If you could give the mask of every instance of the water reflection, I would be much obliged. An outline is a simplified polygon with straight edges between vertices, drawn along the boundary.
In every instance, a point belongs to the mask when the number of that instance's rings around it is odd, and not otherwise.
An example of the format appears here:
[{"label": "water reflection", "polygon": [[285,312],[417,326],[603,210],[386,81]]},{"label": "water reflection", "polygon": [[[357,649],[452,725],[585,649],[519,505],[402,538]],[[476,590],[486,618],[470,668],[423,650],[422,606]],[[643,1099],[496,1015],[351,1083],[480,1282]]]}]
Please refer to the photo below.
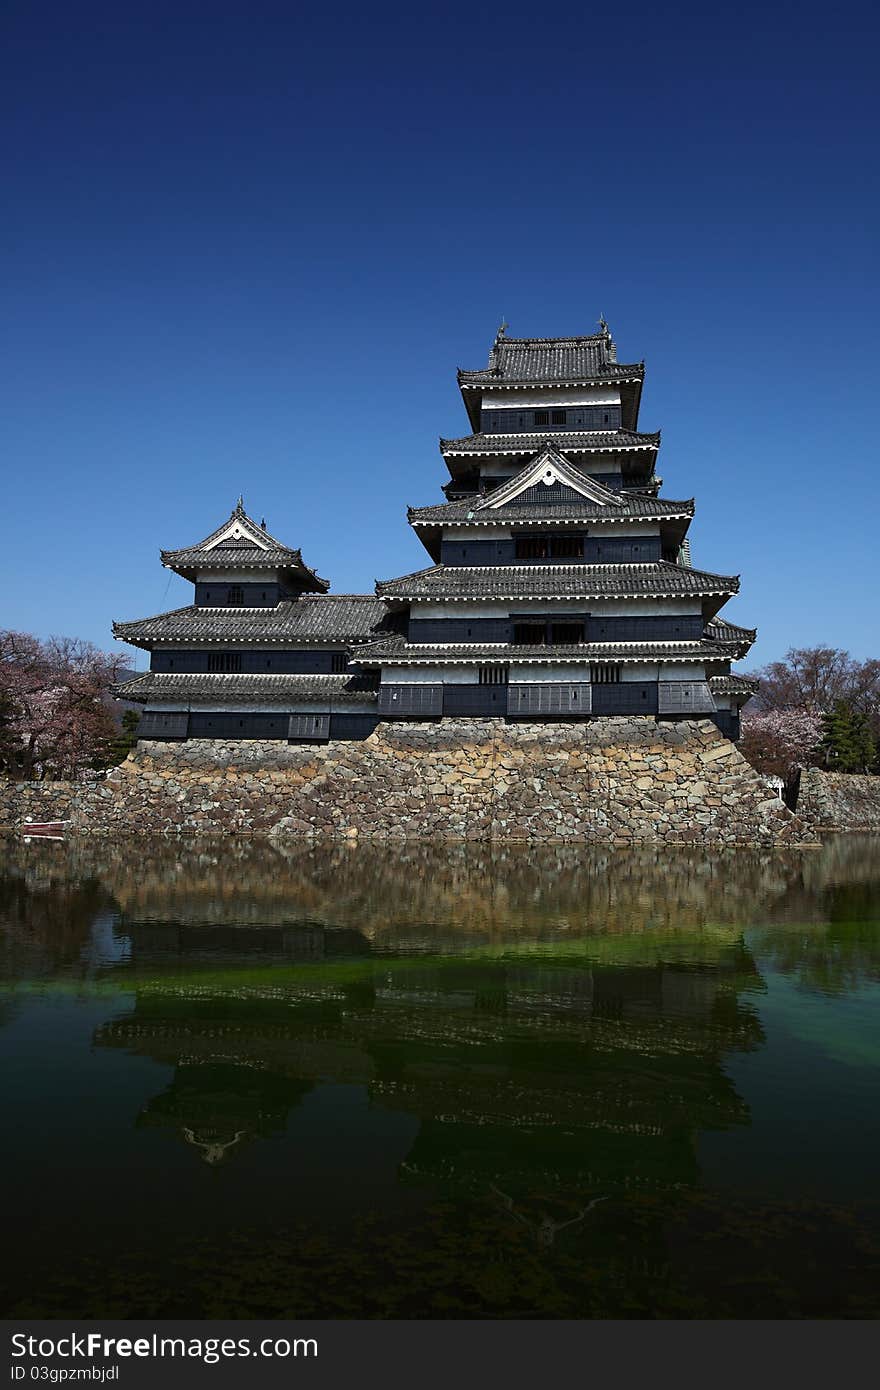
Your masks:
[{"label": "water reflection", "polygon": [[4,925],[2,974],[76,968],[77,959],[101,959],[101,944],[90,939],[99,912],[115,912],[115,935],[139,940],[141,955],[248,954],[269,959],[297,959],[350,951],[447,953],[518,942],[559,944],[588,935],[710,932],[715,928],[797,923],[808,928],[876,916],[880,894],[880,839],[848,836],[807,851],[718,851],[602,850],[580,846],[486,848],[481,845],[303,846],[229,840],[219,843],[166,841],[49,843],[37,845],[5,842],[0,877],[0,921]]},{"label": "water reflection", "polygon": [[[706,1136],[746,1136],[755,1121],[747,1061],[767,1058],[783,1107],[805,1060],[774,1051],[764,1018],[780,977],[809,999],[862,1001],[880,978],[880,859],[877,841],[848,838],[802,852],[713,853],[442,845],[279,847],[260,842],[8,844],[0,887],[0,1030],[46,1029],[45,1005],[55,1010],[40,1045],[65,1057],[74,1025],[58,1012],[66,999],[96,1011],[76,1075],[95,1101],[101,1157],[79,1196],[86,1211],[105,1205],[108,1164],[126,1179],[125,1215],[163,1232],[164,1247],[149,1257],[145,1231],[137,1250],[157,1279],[128,1298],[98,1273],[96,1304],[56,1291],[23,1227],[20,1250],[42,1308],[166,1315],[244,1307],[251,1313],[490,1315],[526,1312],[497,1266],[514,1259],[544,1316],[687,1309],[712,1315],[755,1310],[736,1282],[758,1276],[755,1249],[776,1221],[782,1242],[808,1237],[809,1225],[765,1207],[753,1242],[754,1202],[707,1183]],[[845,1213],[826,1203],[811,1230],[833,1231],[853,1274],[850,1287],[804,1293],[800,1254],[790,1259],[793,1294],[779,1292],[775,1316],[864,1307],[866,1284]],[[734,1291],[702,1290],[722,1226],[741,1253]],[[858,1067],[837,1124],[878,1140],[863,1118]],[[37,1061],[20,1105],[41,1109],[41,1134],[54,1120],[40,1093],[46,1079]],[[238,1254],[211,1244],[219,1216],[236,1212]],[[446,1250],[439,1294],[421,1267]],[[259,1301],[247,1300],[258,1248],[261,1268]],[[192,1268],[195,1247],[203,1248],[213,1283]],[[85,1127],[77,1160],[85,1173],[93,1155]],[[308,1282],[299,1251],[310,1240],[316,1251]],[[59,1102],[58,1142],[73,1142]],[[218,1304],[217,1260],[231,1282]],[[474,1278],[470,1305],[452,1292]],[[108,1236],[110,1269],[125,1255]],[[789,1188],[800,1189],[795,1153]],[[71,1245],[60,1264],[82,1259]],[[327,1234],[347,1220],[344,1238]]]}]

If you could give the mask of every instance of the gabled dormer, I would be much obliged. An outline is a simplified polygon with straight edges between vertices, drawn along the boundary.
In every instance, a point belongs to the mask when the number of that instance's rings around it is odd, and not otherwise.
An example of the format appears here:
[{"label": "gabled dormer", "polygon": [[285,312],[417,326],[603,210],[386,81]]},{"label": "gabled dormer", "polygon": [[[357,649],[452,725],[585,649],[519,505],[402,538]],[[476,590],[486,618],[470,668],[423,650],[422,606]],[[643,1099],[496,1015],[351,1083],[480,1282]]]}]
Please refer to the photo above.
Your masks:
[{"label": "gabled dormer", "polygon": [[547,445],[519,473],[475,503],[473,512],[488,513],[501,509],[519,499],[542,504],[588,501],[599,507],[611,505],[612,509],[620,500],[615,493],[593,478],[577,469],[552,445]]},{"label": "gabled dormer", "polygon": [[240,497],[228,520],[200,542],[177,550],[160,552],[163,565],[196,585],[196,605],[212,607],[273,607],[282,599],[310,592],[325,593],[330,585],[303,562],[300,550],[288,547],[268,532],[263,521],[258,525],[245,511]]}]

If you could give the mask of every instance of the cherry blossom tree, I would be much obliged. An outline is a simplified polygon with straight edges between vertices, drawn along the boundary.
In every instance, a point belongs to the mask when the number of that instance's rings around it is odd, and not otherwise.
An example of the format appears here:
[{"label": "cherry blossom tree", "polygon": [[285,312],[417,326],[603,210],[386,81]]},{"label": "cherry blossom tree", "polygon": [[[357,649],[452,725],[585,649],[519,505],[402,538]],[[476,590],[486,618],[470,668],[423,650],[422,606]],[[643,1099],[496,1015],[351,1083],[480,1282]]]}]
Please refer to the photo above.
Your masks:
[{"label": "cherry blossom tree", "polygon": [[746,709],[743,713],[740,749],[749,762],[760,772],[779,776],[787,781],[796,766],[814,764],[817,760],[817,751],[823,735],[823,722],[820,714],[795,707],[751,712]]},{"label": "cherry blossom tree", "polygon": [[759,691],[743,712],[741,750],[759,771],[776,774],[787,779],[795,766],[826,765],[828,758],[827,740],[823,748],[824,723],[834,710],[844,711],[866,729],[866,735],[875,745],[880,743],[880,659],[856,660],[845,650],[829,647],[791,648],[783,659],[748,674],[759,681]]},{"label": "cherry blossom tree", "polygon": [[82,639],[54,637],[44,641],[28,633],[0,630],[0,764],[7,775],[24,778],[75,777],[87,769],[106,765],[109,745],[116,734],[109,689],[127,667],[123,656],[110,656]]}]

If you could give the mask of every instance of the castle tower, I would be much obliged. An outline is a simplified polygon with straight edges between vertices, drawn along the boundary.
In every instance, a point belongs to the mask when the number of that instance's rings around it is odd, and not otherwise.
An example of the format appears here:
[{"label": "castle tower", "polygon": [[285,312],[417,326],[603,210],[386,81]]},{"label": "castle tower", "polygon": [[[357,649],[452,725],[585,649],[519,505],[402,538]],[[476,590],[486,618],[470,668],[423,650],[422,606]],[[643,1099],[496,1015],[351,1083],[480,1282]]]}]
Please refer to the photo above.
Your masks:
[{"label": "castle tower", "polygon": [[661,499],[655,468],[660,436],[637,429],[644,364],[621,365],[605,321],[597,334],[570,339],[510,339],[502,325],[484,370],[457,373],[473,434],[439,443],[450,476],[444,504],[409,509],[409,521],[435,564],[376,586],[396,617],[399,631],[360,648],[360,667],[381,671],[378,711],[385,718],[492,715],[533,720],[615,715],[713,718],[727,735],[738,736],[739,708],[752,692],[751,684],[730,674],[731,660],[746,654],[756,634],[718,619],[719,610],[739,589],[739,579],[692,568],[687,537],[695,502]]}]

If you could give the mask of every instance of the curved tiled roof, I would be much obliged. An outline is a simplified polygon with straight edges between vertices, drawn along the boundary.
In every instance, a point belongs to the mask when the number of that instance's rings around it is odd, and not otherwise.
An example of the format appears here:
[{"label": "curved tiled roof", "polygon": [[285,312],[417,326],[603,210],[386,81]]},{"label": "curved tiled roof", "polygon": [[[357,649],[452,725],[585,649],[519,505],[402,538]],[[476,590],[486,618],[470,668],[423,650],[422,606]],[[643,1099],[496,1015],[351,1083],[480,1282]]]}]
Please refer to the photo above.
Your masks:
[{"label": "curved tiled roof", "polygon": [[376,688],[370,677],[356,675],[198,674],[147,672],[116,688],[114,693],[128,702],[143,703],[155,701],[191,704],[222,702],[226,704],[270,704],[282,706],[313,701],[347,703],[377,700]]},{"label": "curved tiled roof", "polygon": [[612,341],[608,333],[564,338],[531,338],[519,339],[498,335],[491,352],[487,369],[459,370],[458,379],[462,385],[480,385],[545,382],[584,382],[592,380],[618,380],[644,377],[643,363],[623,365],[617,363]]},{"label": "curved tiled roof", "polygon": [[338,595],[306,594],[294,600],[284,600],[273,608],[215,608],[192,605],[136,621],[113,623],[113,634],[118,639],[148,648],[157,642],[214,642],[251,644],[258,641],[357,643],[372,635],[387,613],[384,604],[375,595]]},{"label": "curved tiled roof", "polygon": [[208,550],[195,546],[176,551],[160,551],[163,565],[169,568],[189,568],[203,570],[214,568],[229,568],[309,569],[303,563],[300,551],[277,546],[264,549],[256,546],[220,544]]},{"label": "curved tiled roof", "polygon": [[239,503],[224,523],[199,543],[179,549],[160,551],[163,565],[188,578],[193,578],[197,572],[215,569],[249,569],[296,570],[308,588],[325,592],[330,584],[303,561],[300,550],[288,547],[268,532],[264,525],[258,525],[245,511],[240,498]]},{"label": "curved tiled roof", "polygon": [[523,565],[468,567],[439,564],[414,573],[377,584],[377,594],[383,597],[404,599],[423,598],[478,600],[482,598],[517,599],[705,595],[732,595],[739,590],[739,577],[716,575],[662,561],[644,564],[542,565]]},{"label": "curved tiled roof", "polygon": [[595,503],[586,498],[576,501],[554,502],[524,502],[517,499],[496,508],[476,508],[486,499],[478,495],[443,504],[408,509],[408,519],[413,526],[448,523],[489,525],[521,520],[535,521],[574,520],[614,522],[627,519],[660,520],[671,518],[692,518],[695,508],[694,499],[682,500],[661,499],[639,494],[608,491],[613,500],[604,504]]},{"label": "curved tiled roof", "polygon": [[615,452],[622,451],[656,451],[660,445],[660,432],[646,433],[621,429],[616,431],[594,431],[496,434],[481,432],[455,439],[439,438],[441,454],[469,454],[536,453],[549,443],[554,443],[562,451],[582,452],[591,451]]},{"label": "curved tiled roof", "polygon": [[713,694],[723,694],[741,696],[749,698],[756,693],[759,687],[759,680],[735,674],[730,672],[729,674],[710,677],[709,683]]},{"label": "curved tiled roof", "polygon": [[714,640],[721,641],[745,642],[751,645],[757,637],[757,630],[738,626],[726,620],[716,617],[706,626],[706,634]]},{"label": "curved tiled roof", "polygon": [[499,643],[411,643],[401,634],[391,634],[358,649],[356,660],[366,666],[387,661],[400,661],[406,664],[419,662],[441,664],[445,661],[484,663],[498,662],[535,661],[558,663],[567,661],[613,663],[650,660],[663,662],[729,660],[729,651],[706,640],[676,641],[597,642],[557,645],[526,645]]}]

